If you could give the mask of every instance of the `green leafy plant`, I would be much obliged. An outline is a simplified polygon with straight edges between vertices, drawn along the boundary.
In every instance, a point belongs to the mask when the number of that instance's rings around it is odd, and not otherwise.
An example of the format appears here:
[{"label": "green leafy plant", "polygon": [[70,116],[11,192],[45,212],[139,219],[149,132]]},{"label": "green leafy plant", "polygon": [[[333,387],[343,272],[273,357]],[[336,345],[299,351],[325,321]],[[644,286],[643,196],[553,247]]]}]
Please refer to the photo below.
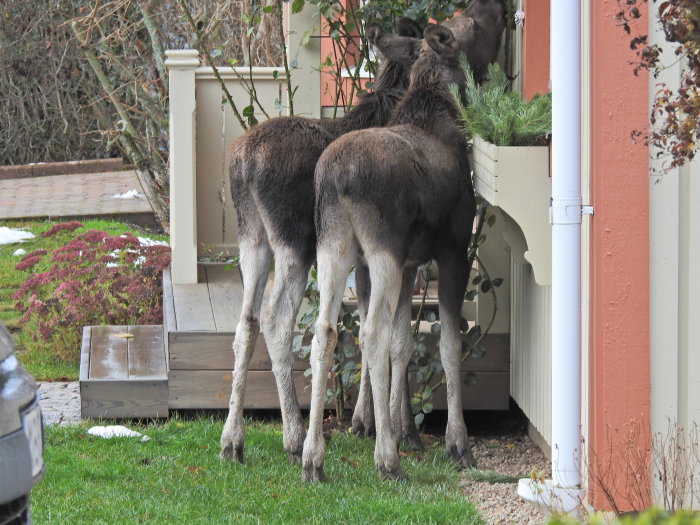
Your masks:
[{"label": "green leafy plant", "polygon": [[[484,225],[491,227],[495,224],[496,215],[488,213],[489,203],[483,199],[479,199],[475,222],[475,229],[469,248],[467,265],[470,269],[469,286],[464,297],[464,301],[475,301],[480,293],[487,293],[491,295],[494,306],[490,320],[485,327],[475,324],[471,326],[464,318],[460,319],[460,330],[462,342],[462,360],[483,358],[486,353],[486,349],[482,342],[492,326],[496,316],[498,302],[495,289],[503,283],[502,277],[492,278],[477,253],[478,247],[485,242],[486,236],[483,232]],[[446,384],[439,353],[432,350],[433,345],[427,346],[427,334],[419,332],[419,324],[422,319],[430,324],[430,333],[439,338],[441,326],[436,314],[431,311],[424,312],[426,293],[424,293],[415,324],[413,333],[415,350],[408,367],[409,378],[419,385],[410,398],[416,425],[420,427],[424,420],[425,415],[433,411],[434,406],[431,400],[434,393]],[[465,386],[474,385],[478,380],[478,376],[471,372],[464,374],[463,381]],[[430,279],[430,263],[423,270],[425,283]]]},{"label": "green leafy plant", "polygon": [[463,56],[462,63],[466,81],[466,94],[469,104],[464,104],[459,95],[457,86],[451,86],[452,93],[459,109],[459,117],[467,138],[477,135],[484,140],[498,146],[523,146],[546,145],[552,128],[551,115],[551,94],[536,95],[529,101],[525,101],[519,93],[510,91],[510,81],[497,63],[491,64],[488,69],[489,80],[481,86],[477,84],[465,58]]},{"label": "green leafy plant", "polygon": [[[326,390],[326,402],[333,401],[337,417],[342,421],[345,415],[346,403],[350,402],[350,389],[360,381],[361,363],[359,345],[359,312],[353,307],[343,304],[340,311],[337,324],[338,341],[334,352],[334,358],[329,373],[332,380],[331,387]],[[301,318],[297,326],[302,332],[296,335],[294,339],[294,350],[308,360],[311,350],[311,335],[315,333],[315,324],[318,317],[318,310],[320,303],[316,265],[311,269],[304,296],[308,306]],[[313,371],[309,367],[305,372],[305,376],[309,377]]]},{"label": "green leafy plant", "polygon": [[[594,516],[584,522],[589,525],[602,525],[608,523],[615,525],[700,525],[700,513],[685,510],[674,512],[667,511],[657,508],[652,508],[640,513],[635,513],[622,517],[612,522],[610,522],[602,517]],[[582,523],[568,516],[556,516],[547,522],[548,525],[574,525]]]},{"label": "green leafy plant", "polygon": [[[322,57],[321,71],[328,74],[330,79],[326,88],[334,100],[334,117],[339,108],[352,106],[356,100],[356,96],[365,93],[372,88],[372,81],[367,80],[367,71],[371,76],[376,70],[376,59],[369,51],[369,45],[364,32],[366,24],[371,21],[378,23],[387,31],[395,31],[397,21],[404,16],[410,18],[424,26],[429,19],[435,22],[441,22],[455,14],[457,10],[465,7],[469,2],[465,0],[384,0],[380,2],[350,2],[343,0],[305,0],[315,7],[323,17],[322,31],[329,36],[332,44],[332,50],[326,57]],[[303,4],[304,0],[296,0],[293,4]]]}]

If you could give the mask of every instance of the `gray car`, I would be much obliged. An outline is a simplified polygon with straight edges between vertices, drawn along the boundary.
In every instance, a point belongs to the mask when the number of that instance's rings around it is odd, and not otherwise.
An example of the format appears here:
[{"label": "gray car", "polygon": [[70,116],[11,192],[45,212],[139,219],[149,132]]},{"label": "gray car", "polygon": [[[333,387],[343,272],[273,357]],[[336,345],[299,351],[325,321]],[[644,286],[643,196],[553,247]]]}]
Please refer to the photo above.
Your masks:
[{"label": "gray car", "polygon": [[0,322],[0,525],[30,523],[28,494],[33,486],[40,481],[44,474],[43,451],[43,424],[36,384],[32,376],[21,367],[14,353],[14,343],[7,329]]}]

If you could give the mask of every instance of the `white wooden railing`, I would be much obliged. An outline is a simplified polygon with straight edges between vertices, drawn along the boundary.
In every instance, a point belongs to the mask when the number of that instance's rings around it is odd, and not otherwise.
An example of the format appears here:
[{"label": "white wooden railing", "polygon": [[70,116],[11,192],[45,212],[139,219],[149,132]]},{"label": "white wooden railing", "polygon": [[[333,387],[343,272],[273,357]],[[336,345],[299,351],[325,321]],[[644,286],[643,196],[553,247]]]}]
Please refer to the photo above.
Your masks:
[{"label": "white wooden railing", "polygon": [[[201,67],[197,50],[168,50],[165,63],[169,70],[170,174],[170,219],[172,258],[171,273],[173,284],[197,283],[197,257],[201,248],[237,252],[237,229],[234,210],[231,203],[227,169],[228,160],[227,151],[232,141],[244,132],[225,100],[220,84],[209,67]],[[319,21],[310,5],[301,12],[285,18],[289,62],[293,65],[292,82],[298,87],[294,99],[295,114],[318,116],[320,112],[320,80],[318,70],[320,59],[320,42],[313,37],[303,46],[299,43],[305,33],[318,34]],[[239,110],[251,104],[249,94],[239,79],[253,80],[258,98],[270,117],[286,114],[286,79],[283,67],[229,68],[217,68]],[[255,114],[260,121],[265,117],[260,113]]]}]

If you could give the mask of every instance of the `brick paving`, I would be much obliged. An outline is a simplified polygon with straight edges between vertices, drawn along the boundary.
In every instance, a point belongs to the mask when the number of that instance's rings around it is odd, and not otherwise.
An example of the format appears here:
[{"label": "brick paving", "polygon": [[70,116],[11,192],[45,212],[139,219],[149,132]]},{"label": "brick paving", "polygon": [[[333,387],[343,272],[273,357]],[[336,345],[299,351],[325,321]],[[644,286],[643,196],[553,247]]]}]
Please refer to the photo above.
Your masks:
[{"label": "brick paving", "polygon": [[76,380],[72,382],[39,382],[40,404],[45,424],[68,425],[74,425],[80,422],[80,399],[79,384]]},{"label": "brick paving", "polygon": [[[152,216],[152,209],[134,170],[102,173],[59,175],[0,180],[0,219],[7,219],[57,217],[102,217],[106,216],[135,217]],[[113,198],[114,195],[121,195],[135,189],[141,198]]]}]

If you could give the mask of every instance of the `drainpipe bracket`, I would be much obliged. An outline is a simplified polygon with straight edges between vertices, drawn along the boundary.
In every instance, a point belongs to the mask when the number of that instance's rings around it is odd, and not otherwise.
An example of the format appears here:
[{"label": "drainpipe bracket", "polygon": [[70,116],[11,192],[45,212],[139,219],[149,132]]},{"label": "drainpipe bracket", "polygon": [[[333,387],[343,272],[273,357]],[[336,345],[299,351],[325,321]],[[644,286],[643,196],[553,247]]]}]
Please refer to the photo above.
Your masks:
[{"label": "drainpipe bracket", "polygon": [[518,495],[534,506],[546,516],[561,514],[567,514],[579,519],[583,518],[581,511],[582,508],[585,491],[579,487],[575,487],[567,488],[554,486],[553,480],[548,480],[540,481],[526,478],[519,480],[518,487]]},{"label": "drainpipe bracket", "polygon": [[593,214],[593,207],[588,205],[582,206],[581,198],[554,198],[550,198],[549,216],[550,224],[555,225],[580,224],[582,222],[581,217],[584,214]]}]

